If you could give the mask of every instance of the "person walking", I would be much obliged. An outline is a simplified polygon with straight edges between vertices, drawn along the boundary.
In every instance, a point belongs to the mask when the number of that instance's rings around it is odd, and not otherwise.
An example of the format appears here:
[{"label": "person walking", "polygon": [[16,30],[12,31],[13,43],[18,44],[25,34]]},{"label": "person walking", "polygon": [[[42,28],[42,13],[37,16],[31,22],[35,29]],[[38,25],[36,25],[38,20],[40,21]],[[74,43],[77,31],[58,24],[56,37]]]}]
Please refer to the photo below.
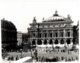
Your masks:
[{"label": "person walking", "polygon": [[17,54],[16,59],[17,61],[19,59]]}]

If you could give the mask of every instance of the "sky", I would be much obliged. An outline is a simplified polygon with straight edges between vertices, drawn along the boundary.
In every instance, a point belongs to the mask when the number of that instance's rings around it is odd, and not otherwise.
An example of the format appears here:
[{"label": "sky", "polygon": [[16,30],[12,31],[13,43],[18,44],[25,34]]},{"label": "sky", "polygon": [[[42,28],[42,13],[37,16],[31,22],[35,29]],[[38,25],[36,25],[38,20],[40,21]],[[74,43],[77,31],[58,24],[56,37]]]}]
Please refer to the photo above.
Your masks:
[{"label": "sky", "polygon": [[27,28],[31,26],[28,24],[32,23],[33,17],[35,17],[36,15],[37,22],[42,22],[42,18],[45,17],[43,18],[47,18],[53,15],[57,9],[59,15],[64,16],[62,17],[67,17],[68,14],[70,14],[71,18],[74,22],[73,24],[77,25],[76,24],[78,23],[76,22],[80,20],[80,6],[79,8],[80,4],[80,0],[0,0],[0,20],[4,18],[6,19],[4,20],[8,20],[12,22],[16,27],[18,32],[19,31],[23,33],[26,33],[27,32]]}]

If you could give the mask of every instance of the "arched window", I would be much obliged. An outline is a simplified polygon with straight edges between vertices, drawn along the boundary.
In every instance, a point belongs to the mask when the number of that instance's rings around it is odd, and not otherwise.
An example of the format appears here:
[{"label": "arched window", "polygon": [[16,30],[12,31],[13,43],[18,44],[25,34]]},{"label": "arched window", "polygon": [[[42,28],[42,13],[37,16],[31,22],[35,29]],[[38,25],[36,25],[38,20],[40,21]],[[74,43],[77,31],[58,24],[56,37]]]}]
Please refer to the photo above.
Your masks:
[{"label": "arched window", "polygon": [[70,37],[70,32],[67,32],[67,36]]},{"label": "arched window", "polygon": [[61,37],[63,37],[63,32],[61,32]]},{"label": "arched window", "polygon": [[33,37],[37,36],[36,35],[33,31],[31,36]]},{"label": "arched window", "polygon": [[41,33],[39,33],[39,37],[41,38]]},{"label": "arched window", "polygon": [[52,37],[52,33],[50,33],[50,37]]},{"label": "arched window", "polygon": [[58,40],[56,39],[54,43],[57,44],[58,44]]},{"label": "arched window", "polygon": [[52,38],[51,40],[50,38],[49,44],[53,44]]},{"label": "arched window", "polygon": [[44,43],[45,44],[47,44],[47,40],[45,38]]},{"label": "arched window", "polygon": [[69,37],[70,37],[70,30],[68,30],[70,29],[66,30],[66,36]]},{"label": "arched window", "polygon": [[36,43],[34,39],[32,42],[32,45],[35,45]]},{"label": "arched window", "polygon": [[60,44],[64,44],[64,40],[62,39],[61,38]]},{"label": "arched window", "polygon": [[63,30],[60,30],[59,33],[59,37],[63,37],[63,32],[64,34]]},{"label": "arched window", "polygon": [[44,33],[44,37],[47,37],[47,33]]},{"label": "arched window", "polygon": [[67,44],[70,44],[70,39],[67,39]]},{"label": "arched window", "polygon": [[58,33],[56,31],[55,36],[58,37]]},{"label": "arched window", "polygon": [[37,41],[38,46],[39,45],[43,44],[42,43],[42,42],[39,38]]}]

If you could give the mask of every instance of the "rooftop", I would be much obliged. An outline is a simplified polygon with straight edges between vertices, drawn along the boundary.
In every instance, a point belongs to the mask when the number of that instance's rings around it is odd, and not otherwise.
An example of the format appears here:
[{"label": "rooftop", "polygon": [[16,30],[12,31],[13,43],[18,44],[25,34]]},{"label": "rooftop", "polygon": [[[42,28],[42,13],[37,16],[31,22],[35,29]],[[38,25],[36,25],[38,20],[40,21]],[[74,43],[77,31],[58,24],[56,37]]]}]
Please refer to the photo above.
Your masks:
[{"label": "rooftop", "polygon": [[67,18],[59,15],[57,10],[56,12],[55,10],[55,14],[54,12],[53,16],[50,17],[43,20],[44,22],[49,21],[54,21],[52,22],[57,21],[70,21],[71,19],[69,15],[68,16]]}]

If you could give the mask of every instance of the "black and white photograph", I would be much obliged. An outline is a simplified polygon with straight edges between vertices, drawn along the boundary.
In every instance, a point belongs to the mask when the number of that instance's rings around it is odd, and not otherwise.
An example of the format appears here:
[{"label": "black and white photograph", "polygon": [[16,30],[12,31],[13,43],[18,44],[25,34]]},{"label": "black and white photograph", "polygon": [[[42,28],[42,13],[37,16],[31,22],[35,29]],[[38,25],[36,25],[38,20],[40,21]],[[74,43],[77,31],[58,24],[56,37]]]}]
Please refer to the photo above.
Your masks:
[{"label": "black and white photograph", "polygon": [[80,0],[0,0],[0,35],[0,61],[1,59],[0,63],[46,63],[63,62],[70,62],[75,63],[79,62],[79,47],[80,49],[79,40],[79,31],[80,13]]}]

